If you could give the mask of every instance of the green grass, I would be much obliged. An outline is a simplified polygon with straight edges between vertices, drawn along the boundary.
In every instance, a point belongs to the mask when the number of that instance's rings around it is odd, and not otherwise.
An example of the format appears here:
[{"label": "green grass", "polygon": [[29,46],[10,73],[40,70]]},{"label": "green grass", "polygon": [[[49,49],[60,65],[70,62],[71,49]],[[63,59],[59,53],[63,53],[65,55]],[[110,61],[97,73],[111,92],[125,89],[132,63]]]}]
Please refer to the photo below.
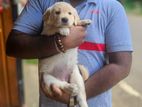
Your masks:
[{"label": "green grass", "polygon": [[36,59],[32,59],[28,60],[23,60],[25,64],[38,64],[38,60]]},{"label": "green grass", "polygon": [[126,1],[124,2],[123,3],[123,4],[127,12],[130,13],[138,14],[142,15],[142,2],[133,2],[135,1],[132,2],[128,1],[130,2]]}]

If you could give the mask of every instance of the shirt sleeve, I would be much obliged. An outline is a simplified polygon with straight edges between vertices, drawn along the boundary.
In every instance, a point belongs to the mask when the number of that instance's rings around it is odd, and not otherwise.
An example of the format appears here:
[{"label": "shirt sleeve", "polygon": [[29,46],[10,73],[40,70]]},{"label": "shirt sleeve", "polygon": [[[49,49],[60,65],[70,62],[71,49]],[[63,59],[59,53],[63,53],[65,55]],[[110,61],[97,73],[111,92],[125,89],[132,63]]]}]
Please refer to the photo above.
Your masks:
[{"label": "shirt sleeve", "polygon": [[40,32],[41,31],[42,23],[43,11],[44,13],[42,5],[40,5],[44,3],[40,3],[44,0],[29,0],[27,4],[22,12],[15,22],[14,25],[13,29],[17,29],[16,30],[31,34],[35,34]]},{"label": "shirt sleeve", "polygon": [[126,14],[126,13],[123,6],[117,1],[113,0],[114,1],[110,4],[109,9],[108,22],[105,33],[106,47],[107,52],[111,52],[124,51],[130,51],[134,50],[132,48],[131,36],[129,28],[128,21]]}]

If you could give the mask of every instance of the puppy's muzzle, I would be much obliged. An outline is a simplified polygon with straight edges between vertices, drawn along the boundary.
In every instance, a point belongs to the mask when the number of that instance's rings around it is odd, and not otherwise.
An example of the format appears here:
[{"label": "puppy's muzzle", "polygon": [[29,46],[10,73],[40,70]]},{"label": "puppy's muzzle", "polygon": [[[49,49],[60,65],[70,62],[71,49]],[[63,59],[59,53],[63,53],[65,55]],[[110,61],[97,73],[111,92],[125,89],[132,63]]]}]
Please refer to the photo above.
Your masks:
[{"label": "puppy's muzzle", "polygon": [[61,19],[61,20],[63,24],[68,24],[68,18],[64,17]]}]

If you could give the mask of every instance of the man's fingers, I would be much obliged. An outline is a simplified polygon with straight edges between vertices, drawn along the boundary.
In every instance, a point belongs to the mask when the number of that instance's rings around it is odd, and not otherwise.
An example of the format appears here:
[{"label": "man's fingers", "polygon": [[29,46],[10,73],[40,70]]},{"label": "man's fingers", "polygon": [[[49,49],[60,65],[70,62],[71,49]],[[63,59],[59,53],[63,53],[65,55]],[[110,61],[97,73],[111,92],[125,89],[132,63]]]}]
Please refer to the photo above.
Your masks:
[{"label": "man's fingers", "polygon": [[62,93],[61,88],[60,90],[58,86],[57,88],[57,86],[53,84],[49,87],[47,88],[50,88],[52,92],[52,95],[50,95],[44,82],[42,76],[43,78],[43,74],[41,74],[40,83],[40,85],[44,93],[49,97],[57,97],[62,95]]},{"label": "man's fingers", "polygon": [[[40,73],[40,86],[44,93],[49,97],[58,97],[62,95],[62,90],[58,88],[60,87],[57,87],[57,86],[53,84],[49,87],[46,87],[46,83],[45,85],[43,78],[44,73]],[[50,94],[47,88],[50,88],[52,92],[52,95]]]},{"label": "man's fingers", "polygon": [[52,93],[51,95],[48,90],[47,89],[47,88],[44,83],[41,83],[41,87],[44,94],[48,97],[55,100],[68,104],[69,100],[69,95],[63,92],[59,87],[54,84],[53,84],[50,86]]},{"label": "man's fingers", "polygon": [[53,95],[57,97],[62,95],[62,92],[60,88],[53,84],[51,85],[51,89],[53,93]]},{"label": "man's fingers", "polygon": [[42,91],[47,95],[45,96],[51,97],[51,96],[46,88],[44,83],[41,83],[41,85]]}]

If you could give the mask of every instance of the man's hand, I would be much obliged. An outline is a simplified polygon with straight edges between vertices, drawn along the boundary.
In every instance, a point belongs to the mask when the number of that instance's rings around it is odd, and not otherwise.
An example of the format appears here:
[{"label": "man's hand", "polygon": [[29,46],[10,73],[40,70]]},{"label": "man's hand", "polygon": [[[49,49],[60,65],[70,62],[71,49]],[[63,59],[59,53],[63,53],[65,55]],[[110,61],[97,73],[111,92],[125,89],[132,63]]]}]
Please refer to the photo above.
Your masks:
[{"label": "man's hand", "polygon": [[53,84],[52,84],[50,88],[51,88],[52,94],[52,95],[48,93],[48,91],[46,87],[45,88],[45,84],[42,77],[43,77],[43,74],[40,74],[40,83],[41,89],[47,97],[48,97],[54,100],[67,104],[69,103],[69,99],[70,95],[62,90],[57,86]]},{"label": "man's hand", "polygon": [[78,46],[85,41],[84,40],[84,39],[86,35],[86,28],[81,26],[77,26],[70,28],[70,34],[66,37],[62,37],[62,40],[65,50],[72,48],[74,48]]}]

